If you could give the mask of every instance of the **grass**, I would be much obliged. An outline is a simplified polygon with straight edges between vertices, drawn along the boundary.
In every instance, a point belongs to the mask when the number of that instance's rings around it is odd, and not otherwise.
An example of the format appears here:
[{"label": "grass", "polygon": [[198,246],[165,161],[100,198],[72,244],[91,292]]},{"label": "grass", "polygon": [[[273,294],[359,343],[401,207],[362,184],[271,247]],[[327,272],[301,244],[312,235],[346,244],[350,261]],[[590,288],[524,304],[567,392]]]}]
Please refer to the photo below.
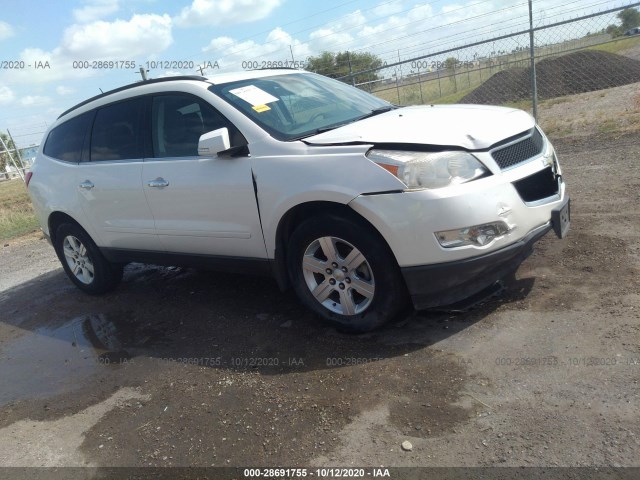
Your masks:
[{"label": "grass", "polygon": [[393,83],[379,87],[371,92],[378,97],[393,103],[405,105],[410,105],[440,103],[457,103],[463,97],[479,86],[491,76],[503,68],[497,67],[488,67],[484,66],[480,68],[461,68],[455,72],[423,73],[422,78],[406,78],[403,84],[397,86]]},{"label": "grass", "polygon": [[8,240],[36,231],[39,227],[32,207],[31,202],[24,184],[19,178],[13,180],[0,182],[0,240]]},{"label": "grass", "polygon": [[587,49],[602,51],[616,54],[620,52],[631,48],[637,46],[640,42],[640,36],[628,37],[630,38],[617,39],[614,41],[590,47]]},{"label": "grass", "polygon": [[619,128],[619,126],[618,122],[612,119],[607,119],[598,124],[597,128],[599,133],[604,134],[617,132]]},{"label": "grass", "polygon": [[473,91],[477,87],[471,87],[449,95],[442,97],[438,99],[433,102],[435,104],[452,104],[459,103],[462,98]]},{"label": "grass", "polygon": [[546,107],[550,107],[557,104],[561,104],[564,103],[569,102],[572,100],[567,96],[563,96],[565,97],[556,97],[548,100],[544,100],[539,104],[546,106]]}]

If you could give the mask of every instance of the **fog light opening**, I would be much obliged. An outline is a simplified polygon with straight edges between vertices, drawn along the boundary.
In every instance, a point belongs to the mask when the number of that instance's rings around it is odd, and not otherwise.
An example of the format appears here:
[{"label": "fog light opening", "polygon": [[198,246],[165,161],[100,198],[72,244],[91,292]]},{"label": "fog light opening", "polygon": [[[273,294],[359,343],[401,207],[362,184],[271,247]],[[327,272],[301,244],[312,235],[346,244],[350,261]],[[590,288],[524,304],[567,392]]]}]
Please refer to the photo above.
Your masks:
[{"label": "fog light opening", "polygon": [[434,233],[440,245],[445,248],[453,248],[465,246],[477,246],[482,247],[488,245],[498,238],[503,236],[514,229],[502,221],[498,221],[459,229],[443,231]]}]

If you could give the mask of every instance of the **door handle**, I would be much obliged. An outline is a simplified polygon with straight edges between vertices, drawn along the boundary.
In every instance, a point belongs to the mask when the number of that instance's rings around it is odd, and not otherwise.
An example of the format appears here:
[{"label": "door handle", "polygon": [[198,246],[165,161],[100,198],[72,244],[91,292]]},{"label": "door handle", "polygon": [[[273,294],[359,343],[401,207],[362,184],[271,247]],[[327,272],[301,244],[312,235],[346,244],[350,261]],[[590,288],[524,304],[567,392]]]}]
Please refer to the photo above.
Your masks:
[{"label": "door handle", "polygon": [[86,180],[79,184],[79,188],[81,188],[87,190],[93,189],[95,185],[89,180]]},{"label": "door handle", "polygon": [[164,179],[160,177],[159,177],[154,180],[147,182],[147,186],[151,187],[160,188],[166,187],[169,186],[169,182]]}]

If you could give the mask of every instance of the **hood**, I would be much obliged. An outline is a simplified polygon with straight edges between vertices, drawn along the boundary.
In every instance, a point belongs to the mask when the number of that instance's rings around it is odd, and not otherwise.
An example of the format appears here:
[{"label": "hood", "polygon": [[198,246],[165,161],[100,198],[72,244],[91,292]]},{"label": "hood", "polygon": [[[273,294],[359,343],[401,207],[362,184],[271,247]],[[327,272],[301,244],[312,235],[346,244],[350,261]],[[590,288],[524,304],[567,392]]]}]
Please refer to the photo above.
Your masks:
[{"label": "hood", "polygon": [[420,144],[442,146],[456,146],[471,150],[486,149],[500,141],[531,129],[535,124],[533,118],[524,111],[510,108],[475,105],[432,105],[430,106],[416,106],[400,108],[359,121],[316,135],[303,139],[308,144],[324,145],[357,142],[378,144],[385,143]]}]

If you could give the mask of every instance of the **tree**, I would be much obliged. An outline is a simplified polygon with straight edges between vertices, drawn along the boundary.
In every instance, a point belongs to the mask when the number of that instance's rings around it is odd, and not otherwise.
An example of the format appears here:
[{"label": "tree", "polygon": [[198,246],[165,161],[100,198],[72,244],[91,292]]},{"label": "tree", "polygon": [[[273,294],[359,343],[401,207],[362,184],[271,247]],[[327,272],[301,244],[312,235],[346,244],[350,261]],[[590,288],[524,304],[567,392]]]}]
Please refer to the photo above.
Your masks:
[{"label": "tree", "polygon": [[338,76],[338,70],[335,61],[335,55],[328,51],[323,51],[319,56],[308,57],[305,69],[317,73],[334,78]]},{"label": "tree", "polygon": [[614,38],[623,35],[623,31],[621,27],[613,24],[611,24],[606,28],[605,32],[609,34]]},{"label": "tree", "polygon": [[444,64],[445,68],[449,75],[449,80],[454,87],[454,93],[458,91],[456,74],[455,71],[456,67],[459,63],[457,58],[453,57],[449,57],[445,59]]},{"label": "tree", "polygon": [[[10,162],[9,154],[5,151],[2,143],[0,141],[0,175],[2,175],[6,172],[6,167]],[[3,132],[0,132],[0,136],[9,150],[15,150],[15,146],[13,142],[7,134]],[[15,153],[11,153],[14,155],[15,159]]]},{"label": "tree", "polygon": [[350,72],[354,73],[353,80],[356,84],[359,84],[376,80],[380,78],[378,71],[374,71],[360,74],[356,72],[373,69],[377,69],[383,67],[384,63],[381,59],[372,53],[364,52],[338,52],[337,54],[327,51],[323,51],[320,55],[308,58],[306,66],[306,70],[311,71],[333,78],[337,78],[346,83],[352,83]]},{"label": "tree", "polygon": [[455,71],[455,69],[458,63],[459,63],[457,58],[453,57],[449,57],[445,60],[444,64],[446,69],[447,70],[451,72]]},{"label": "tree", "polygon": [[620,11],[617,15],[621,22],[621,29],[623,32],[636,27],[640,26],[640,13],[637,9],[633,8],[627,8],[627,9]]}]

